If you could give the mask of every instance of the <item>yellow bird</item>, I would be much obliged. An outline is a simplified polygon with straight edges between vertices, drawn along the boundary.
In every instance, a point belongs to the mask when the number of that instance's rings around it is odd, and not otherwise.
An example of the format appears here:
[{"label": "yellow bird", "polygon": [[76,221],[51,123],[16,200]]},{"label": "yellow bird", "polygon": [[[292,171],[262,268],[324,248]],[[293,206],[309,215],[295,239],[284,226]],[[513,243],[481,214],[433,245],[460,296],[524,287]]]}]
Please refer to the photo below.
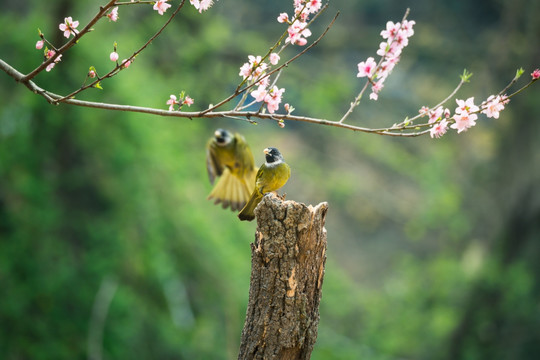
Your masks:
[{"label": "yellow bird", "polygon": [[255,188],[248,202],[238,215],[240,220],[252,221],[255,217],[254,210],[266,193],[277,191],[280,188],[287,182],[290,176],[290,166],[285,162],[283,157],[279,150],[270,146],[269,148],[264,149],[265,157],[265,162],[260,168],[257,173],[255,183]]},{"label": "yellow bird", "polygon": [[207,199],[214,199],[216,204],[222,203],[223,208],[230,207],[232,211],[237,211],[243,208],[247,201],[254,187],[257,170],[254,165],[254,158],[249,146],[242,135],[218,128],[207,144],[207,157],[206,157],[208,176],[211,184],[214,184],[216,177],[220,177]]}]

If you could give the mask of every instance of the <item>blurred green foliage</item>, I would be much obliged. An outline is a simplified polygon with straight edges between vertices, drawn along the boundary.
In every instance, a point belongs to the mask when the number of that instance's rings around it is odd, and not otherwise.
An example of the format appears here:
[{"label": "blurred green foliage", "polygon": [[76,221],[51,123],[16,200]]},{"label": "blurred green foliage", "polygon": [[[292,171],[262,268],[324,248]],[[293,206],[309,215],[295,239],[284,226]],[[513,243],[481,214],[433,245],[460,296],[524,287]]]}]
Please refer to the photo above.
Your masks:
[{"label": "blurred green foliage", "polygon": [[[540,192],[539,91],[536,85],[514,98],[498,120],[481,119],[476,127],[459,136],[451,132],[441,139],[395,139],[297,123],[280,128],[275,123],[262,121],[256,126],[232,119],[173,119],[66,106],[52,106],[3,74],[0,78],[0,282],[0,358],[5,359],[73,359],[103,355],[103,359],[231,359],[236,357],[248,297],[250,254],[255,225],[238,222],[236,216],[205,200],[211,188],[206,178],[204,144],[217,126],[242,132],[252,145],[257,163],[263,162],[261,148],[278,146],[294,171],[284,190],[291,199],[313,204],[328,200],[328,253],[318,340],[312,359],[536,359],[540,357]],[[458,97],[474,96],[477,102],[502,89],[520,66],[526,69],[525,77],[540,64],[538,1],[420,1],[410,4],[416,32],[376,103],[365,100],[349,121],[366,126],[390,125],[416,113],[422,105],[433,105],[452,91],[465,67],[475,75]],[[285,28],[273,19],[292,8],[290,0],[237,2],[223,0],[201,15],[188,4],[169,28],[127,70],[102,84],[104,88],[79,95],[81,99],[164,108],[169,95],[184,90],[195,99],[195,110],[219,101],[237,86],[239,68],[249,54],[263,54]],[[308,54],[289,66],[278,83],[286,88],[285,101],[294,105],[297,113],[337,120],[360,87],[355,64],[375,54],[386,20],[400,21],[406,6],[395,0],[353,2],[336,0],[313,26],[314,37],[321,33],[337,10],[342,14],[325,39]],[[121,59],[128,57],[165,20],[147,6],[120,7],[118,24],[102,20],[51,72],[38,75],[37,84],[64,94],[80,86],[90,65],[103,75],[111,66],[108,56],[116,40]],[[38,28],[56,45],[65,41],[57,27],[66,15],[85,23],[97,10],[98,2],[43,1],[29,0],[0,4],[0,58],[27,73],[42,61],[41,52],[34,49]],[[295,54],[292,48],[282,58]]]}]

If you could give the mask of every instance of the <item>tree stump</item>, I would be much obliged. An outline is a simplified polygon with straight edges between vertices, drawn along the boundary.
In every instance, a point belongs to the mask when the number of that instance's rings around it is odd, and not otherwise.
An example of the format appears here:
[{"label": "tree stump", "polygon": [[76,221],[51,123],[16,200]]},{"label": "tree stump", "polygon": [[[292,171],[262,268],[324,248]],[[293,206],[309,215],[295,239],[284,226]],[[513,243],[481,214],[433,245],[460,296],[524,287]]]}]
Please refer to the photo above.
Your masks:
[{"label": "tree stump", "polygon": [[256,209],[257,225],[255,240],[251,245],[252,253],[252,266],[250,284],[249,299],[238,359],[309,359],[317,337],[319,318],[319,305],[321,297],[326,255],[326,230],[324,226],[328,205],[325,201],[314,207],[291,201],[285,201],[272,194],[267,194]]}]

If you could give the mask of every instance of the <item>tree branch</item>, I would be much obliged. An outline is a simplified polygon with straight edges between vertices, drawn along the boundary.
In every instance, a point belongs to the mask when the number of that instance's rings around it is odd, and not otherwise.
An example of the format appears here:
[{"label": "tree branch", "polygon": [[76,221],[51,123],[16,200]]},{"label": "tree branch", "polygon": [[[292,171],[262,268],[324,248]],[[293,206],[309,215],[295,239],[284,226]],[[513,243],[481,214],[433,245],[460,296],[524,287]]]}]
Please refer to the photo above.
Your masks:
[{"label": "tree branch", "polygon": [[[55,103],[62,102],[69,98],[73,97],[79,93],[89,88],[95,87],[96,84],[105,79],[110,78],[118,73],[122,68],[123,63],[118,65],[118,61],[116,67],[112,69],[109,73],[101,77],[97,77],[94,81],[87,85],[85,85],[69,94],[62,97],[54,101]],[[126,61],[131,61],[140,53],[156,38],[161,34],[163,30],[167,27],[183,6],[186,0],[182,0],[177,9],[173,12],[169,18],[159,30],[142,46],[129,57]]]},{"label": "tree branch", "polygon": [[91,31],[92,27],[100,18],[104,16],[107,11],[115,4],[117,0],[111,0],[108,4],[103,7],[100,7],[99,11],[92,19],[81,31],[77,33],[66,43],[60,48],[56,52],[53,56],[45,61],[31,72],[23,77],[22,82],[28,81],[32,79],[39,73],[42,71],[50,64],[60,55],[76,44],[78,40],[88,32]]}]

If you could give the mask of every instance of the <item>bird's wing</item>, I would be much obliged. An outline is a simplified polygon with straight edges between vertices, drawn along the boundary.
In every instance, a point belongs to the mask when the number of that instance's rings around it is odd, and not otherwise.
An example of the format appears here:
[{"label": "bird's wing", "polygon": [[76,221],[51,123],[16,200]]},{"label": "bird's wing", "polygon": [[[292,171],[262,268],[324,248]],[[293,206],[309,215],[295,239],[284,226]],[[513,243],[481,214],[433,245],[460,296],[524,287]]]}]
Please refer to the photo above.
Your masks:
[{"label": "bird's wing", "polygon": [[213,144],[213,139],[211,138],[207,144],[206,159],[207,170],[210,183],[213,184],[216,177],[221,175],[223,171],[223,167],[220,161],[217,153],[215,144]]},{"label": "bird's wing", "polygon": [[247,174],[253,171],[254,167],[254,158],[251,150],[249,146],[242,135],[235,133],[236,143],[236,147],[235,151],[236,161],[239,167],[239,172],[243,178]]}]

